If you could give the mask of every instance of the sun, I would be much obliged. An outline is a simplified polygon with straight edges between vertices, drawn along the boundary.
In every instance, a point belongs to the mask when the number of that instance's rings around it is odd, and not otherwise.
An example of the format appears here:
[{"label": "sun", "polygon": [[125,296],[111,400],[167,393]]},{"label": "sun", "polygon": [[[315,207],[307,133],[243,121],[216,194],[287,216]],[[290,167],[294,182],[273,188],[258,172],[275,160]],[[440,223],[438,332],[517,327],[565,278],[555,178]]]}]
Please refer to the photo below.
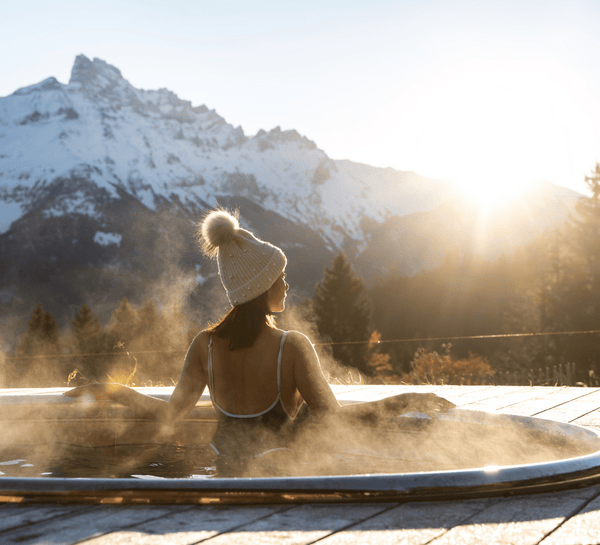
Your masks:
[{"label": "sun", "polygon": [[510,172],[500,172],[490,173],[482,172],[477,175],[471,176],[465,176],[463,179],[454,181],[454,185],[458,193],[462,196],[477,204],[482,212],[487,212],[495,207],[520,196],[531,190],[535,184],[530,180]]},{"label": "sun", "polygon": [[[445,168],[452,173],[451,178],[460,191],[483,207],[488,208],[524,193],[534,185],[545,168],[555,147],[548,139],[562,115],[560,93],[547,81],[555,76],[552,66],[504,61],[495,63],[476,63],[449,74],[432,93],[443,103],[436,106],[439,131],[447,140],[446,150],[435,160],[439,169]],[[434,137],[435,146],[439,150],[439,139]],[[546,88],[541,87],[541,81],[546,81]]]},{"label": "sun", "polygon": [[[433,179],[452,181],[460,192],[487,208],[525,193],[542,179],[564,186],[576,170],[582,141],[597,141],[589,126],[590,113],[600,109],[591,102],[589,91],[581,78],[555,61],[539,59],[476,59],[452,67],[432,78],[418,81],[398,94],[374,116],[365,128],[365,142],[379,154],[394,157],[394,164]],[[374,164],[384,164],[383,158]]]}]

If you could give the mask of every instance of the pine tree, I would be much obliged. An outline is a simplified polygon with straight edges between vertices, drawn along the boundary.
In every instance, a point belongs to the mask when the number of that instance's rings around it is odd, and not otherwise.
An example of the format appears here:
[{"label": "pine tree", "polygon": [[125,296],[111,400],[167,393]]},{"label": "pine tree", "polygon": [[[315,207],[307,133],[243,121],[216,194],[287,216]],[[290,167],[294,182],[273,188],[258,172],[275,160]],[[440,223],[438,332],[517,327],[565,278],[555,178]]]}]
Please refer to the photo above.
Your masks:
[{"label": "pine tree", "polygon": [[118,306],[112,314],[108,326],[108,331],[114,344],[121,343],[127,348],[133,339],[139,319],[139,315],[137,311],[129,302],[127,298],[123,298]]},{"label": "pine tree", "polygon": [[166,337],[166,325],[154,299],[149,299],[143,303],[138,312],[138,319],[134,333],[134,337],[131,344],[131,350],[138,350],[146,352],[138,358],[138,374],[141,381],[155,384],[163,381],[162,372],[165,360],[170,354],[163,352],[168,349]]},{"label": "pine tree", "polygon": [[105,372],[110,381],[117,381],[132,380],[131,373],[137,369],[137,360],[128,353],[132,348],[132,344],[135,338],[136,329],[139,322],[139,315],[137,311],[129,302],[127,298],[123,298],[116,309],[112,313],[107,329],[109,344],[109,348],[118,351],[118,354],[107,362],[108,371]]},{"label": "pine tree", "polygon": [[[28,331],[22,339],[25,342],[21,348],[28,354],[35,352],[35,345],[44,343],[57,344],[60,332],[55,319],[49,311],[44,311],[39,303],[34,310],[28,324]],[[30,341],[28,344],[26,341]]]},{"label": "pine tree", "polygon": [[[545,329],[553,331],[583,331],[600,329],[600,164],[596,164],[594,171],[584,178],[590,192],[590,196],[581,196],[575,208],[575,213],[565,231],[563,242],[565,249],[560,254],[549,252],[549,260],[553,265],[553,274],[541,294],[542,323]],[[597,353],[597,337],[590,335],[557,336],[552,342],[549,353],[554,364],[572,362],[576,363],[581,374],[578,378],[585,381],[589,370],[600,373],[600,359]]]},{"label": "pine tree", "polygon": [[[593,296],[594,302],[597,306],[600,299],[600,165],[598,162],[591,176],[586,176],[585,181],[591,193],[588,197],[581,197],[576,206],[576,211],[579,217],[575,221],[575,244],[585,264],[585,272],[588,276],[590,291]],[[600,313],[600,306],[595,310]]]},{"label": "pine tree", "polygon": [[34,310],[28,324],[27,332],[22,335],[17,344],[16,355],[24,357],[32,357],[36,359],[28,359],[18,360],[18,367],[14,369],[13,378],[17,383],[23,386],[46,386],[62,384],[61,379],[64,372],[57,357],[60,353],[60,331],[56,321],[50,312],[46,311],[38,304]]},{"label": "pine tree", "polygon": [[[600,164],[597,163],[591,175],[584,178],[590,192],[590,196],[584,196],[579,199],[575,209],[577,216],[573,218],[568,232],[569,242],[573,255],[562,279],[555,287],[557,310],[564,325],[573,330],[591,330],[600,328]],[[600,359],[597,354],[597,337],[588,335],[564,339],[560,351],[563,360],[577,362],[582,370],[595,369],[596,373],[600,372]]]},{"label": "pine tree", "polygon": [[38,304],[35,308],[29,321],[27,331],[20,339],[17,346],[17,353],[20,355],[32,356],[44,352],[50,351],[54,348],[58,349],[58,344],[60,332],[55,319],[50,313],[46,311]]},{"label": "pine tree", "polygon": [[77,314],[72,322],[73,330],[81,348],[89,339],[92,339],[100,335],[102,331],[102,327],[99,320],[88,306],[84,304]]},{"label": "pine tree", "polygon": [[344,364],[355,367],[368,373],[369,369],[366,362],[371,320],[371,302],[364,281],[353,273],[351,266],[344,254],[340,252],[333,261],[331,268],[325,268],[323,282],[316,285],[313,306],[317,325],[320,335],[334,343],[359,343],[357,344],[333,344],[332,349],[334,358]]},{"label": "pine tree", "polygon": [[6,356],[2,350],[0,350],[0,388],[10,388],[10,375],[11,367],[7,361]]},{"label": "pine tree", "polygon": [[[102,327],[99,320],[88,306],[84,304],[71,323],[76,342],[76,348],[78,353],[83,355],[78,360],[73,361],[73,369],[77,368],[83,377],[87,379],[99,380],[104,378],[105,372],[104,368],[107,358],[105,354],[108,349],[107,336]],[[92,356],[89,354],[100,354],[97,356]]]}]

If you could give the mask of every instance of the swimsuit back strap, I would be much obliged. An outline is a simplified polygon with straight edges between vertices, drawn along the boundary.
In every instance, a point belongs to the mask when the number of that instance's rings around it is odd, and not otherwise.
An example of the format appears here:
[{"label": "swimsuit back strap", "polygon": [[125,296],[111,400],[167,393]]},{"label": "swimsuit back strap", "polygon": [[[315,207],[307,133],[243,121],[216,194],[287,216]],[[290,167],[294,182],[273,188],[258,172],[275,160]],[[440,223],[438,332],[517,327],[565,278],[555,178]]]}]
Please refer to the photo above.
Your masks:
[{"label": "swimsuit back strap", "polygon": [[277,366],[277,378],[278,398],[281,394],[281,367],[283,348],[287,332],[288,331],[284,331],[280,344],[280,347],[278,355]]},{"label": "swimsuit back strap", "polygon": [[212,346],[213,336],[211,335],[209,340],[208,349],[208,364],[209,386],[209,392],[214,405],[213,393],[214,387],[212,359]]}]

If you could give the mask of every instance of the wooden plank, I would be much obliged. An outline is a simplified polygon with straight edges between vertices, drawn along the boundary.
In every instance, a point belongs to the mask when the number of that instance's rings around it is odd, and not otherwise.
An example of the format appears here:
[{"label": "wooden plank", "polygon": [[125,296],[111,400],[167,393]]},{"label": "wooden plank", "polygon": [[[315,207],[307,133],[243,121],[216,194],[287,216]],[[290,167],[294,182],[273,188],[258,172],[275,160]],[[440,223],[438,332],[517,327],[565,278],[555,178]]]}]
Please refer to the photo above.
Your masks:
[{"label": "wooden plank", "polygon": [[518,545],[532,545],[536,544],[571,516],[582,508],[598,491],[594,488],[547,494],[514,497],[497,502],[474,516],[464,524],[459,524],[438,538],[431,541],[431,545],[447,545],[459,543],[463,545],[479,544],[494,545],[504,545],[508,543]]},{"label": "wooden plank", "polygon": [[109,533],[101,537],[86,541],[86,545],[159,545],[165,543],[172,545],[189,545],[203,541],[222,533],[231,531],[241,526],[279,512],[290,510],[291,506],[248,506],[244,507],[206,506],[198,506],[190,509],[179,508],[169,515],[139,524],[132,528]]},{"label": "wooden plank", "polygon": [[[575,423],[576,420],[600,409],[600,389],[586,389],[578,388],[582,392],[581,396],[562,404],[542,412],[535,415],[539,417],[562,422],[571,422]],[[600,419],[600,410],[597,415]]]},{"label": "wooden plank", "polygon": [[0,532],[6,531],[12,529],[59,517],[64,517],[70,515],[75,515],[85,511],[88,511],[93,508],[91,506],[47,505],[41,505],[37,506],[31,505],[5,504],[0,509]]},{"label": "wooden plank", "polygon": [[364,520],[393,507],[398,504],[361,504],[329,505],[314,504],[297,506],[293,509],[276,514],[243,526],[235,531],[222,534],[215,538],[202,542],[211,545],[254,545],[258,544],[297,545],[308,544],[327,536],[350,525]]},{"label": "wooden plank", "polygon": [[65,518],[58,518],[3,533],[0,538],[3,545],[13,544],[30,544],[51,543],[65,545],[75,543],[105,534],[114,530],[123,529],[136,524],[168,515],[176,507],[153,506],[135,507],[113,506],[98,506],[89,511]]},{"label": "wooden plank", "polygon": [[600,487],[596,486],[595,489],[598,495],[580,511],[575,515],[570,518],[562,525],[543,540],[541,541],[540,545],[597,545],[600,541]]},{"label": "wooden plank", "polygon": [[572,387],[563,387],[555,390],[550,393],[516,403],[500,408],[497,412],[529,416],[539,416],[544,418],[544,413],[559,406],[573,401],[588,394],[584,389]]},{"label": "wooden plank", "polygon": [[360,389],[355,389],[346,391],[342,390],[334,391],[336,398],[342,405],[350,403],[355,403],[368,401],[372,401],[388,397],[409,391],[409,387],[404,385],[384,386],[370,385],[372,386],[366,386]]},{"label": "wooden plank", "polygon": [[[535,386],[533,387],[521,387],[514,390],[508,386],[506,392],[492,398],[488,398],[469,404],[466,408],[474,410],[496,411],[508,406],[511,406],[530,399],[536,399],[548,395],[548,387]],[[552,389],[552,393],[557,390]]]},{"label": "wooden plank", "polygon": [[373,387],[365,384],[351,385],[344,385],[334,384],[330,386],[336,397],[339,395],[345,396],[357,392],[367,390]]},{"label": "wooden plank", "polygon": [[[466,386],[454,385],[442,385],[438,391],[438,389],[434,390],[436,394],[444,397],[452,396],[458,399],[469,395],[473,396],[477,392],[488,390],[493,390],[495,387],[491,385],[470,385]],[[413,391],[420,392],[419,387],[412,387]],[[487,398],[487,395],[482,396]]]},{"label": "wooden plank", "polygon": [[318,545],[380,545],[401,543],[405,545],[421,545],[427,543],[470,518],[498,500],[468,500],[453,502],[429,502],[404,504],[334,534],[320,541]]},{"label": "wooden plank", "polygon": [[[460,386],[455,390],[437,394],[447,398],[451,401],[455,403],[459,408],[472,409],[471,405],[478,403],[483,404],[486,400],[513,393],[522,388],[515,386],[501,386],[486,385],[482,386]],[[477,410],[481,410],[480,405]]]},{"label": "wooden plank", "polygon": [[591,404],[588,408],[590,409],[587,413],[580,415],[575,419],[571,421],[572,423],[583,426],[593,426],[600,427],[600,401],[598,407],[594,407],[594,402],[600,400],[600,388],[596,388],[594,392],[593,397],[591,396],[589,397]]},{"label": "wooden plank", "polygon": [[580,417],[570,423],[576,424],[582,426],[593,428],[600,428],[600,409],[599,409]]},{"label": "wooden plank", "polygon": [[69,389],[62,387],[55,387],[51,388],[6,388],[0,389],[0,397],[7,397],[27,395],[30,396],[45,396],[55,394],[60,394]]},{"label": "wooden plank", "polygon": [[480,410],[488,404],[488,400],[498,398],[498,403],[492,401],[493,407],[509,405],[522,400],[522,397],[542,397],[561,388],[537,387],[508,386],[478,385],[461,386],[457,385],[409,385],[405,386],[372,386],[358,393],[354,391],[347,394],[343,392],[335,393],[339,400],[347,398],[355,400],[369,401],[407,392],[428,393],[432,392],[453,402],[458,406],[470,409]]},{"label": "wooden plank", "polygon": [[417,386],[409,385],[395,385],[391,386],[381,385],[372,385],[360,390],[355,390],[347,392],[341,391],[335,393],[338,400],[342,405],[350,403],[370,402],[400,394],[412,392],[425,393],[435,393],[443,397],[445,392],[453,386],[435,385],[421,385]]}]

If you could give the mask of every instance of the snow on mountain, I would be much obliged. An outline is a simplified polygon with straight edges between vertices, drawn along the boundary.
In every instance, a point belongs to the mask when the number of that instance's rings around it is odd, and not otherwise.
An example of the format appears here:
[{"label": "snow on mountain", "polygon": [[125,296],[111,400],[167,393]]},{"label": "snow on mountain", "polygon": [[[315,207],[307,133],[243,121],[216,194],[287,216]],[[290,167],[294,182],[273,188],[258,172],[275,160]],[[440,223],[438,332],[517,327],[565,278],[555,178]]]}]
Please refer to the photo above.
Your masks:
[{"label": "snow on mountain", "polygon": [[[447,184],[426,179],[414,174],[331,159],[311,141],[292,130],[282,131],[279,127],[248,138],[240,127],[235,128],[204,105],[195,107],[166,89],[151,91],[135,89],[122,76],[118,69],[99,59],[90,60],[81,55],[76,58],[68,85],[50,78],[0,99],[0,196],[3,232],[16,219],[31,208],[33,197],[58,178],[84,177],[115,198],[119,187],[153,210],[173,202],[194,211],[218,204],[221,196],[243,196],[291,219],[319,231],[332,248],[340,248],[348,238],[363,246],[364,236],[361,224],[365,218],[379,222],[389,216],[431,209],[451,196],[452,191]],[[95,204],[81,192],[57,203],[56,215],[79,207],[87,213],[94,213]]]}]

